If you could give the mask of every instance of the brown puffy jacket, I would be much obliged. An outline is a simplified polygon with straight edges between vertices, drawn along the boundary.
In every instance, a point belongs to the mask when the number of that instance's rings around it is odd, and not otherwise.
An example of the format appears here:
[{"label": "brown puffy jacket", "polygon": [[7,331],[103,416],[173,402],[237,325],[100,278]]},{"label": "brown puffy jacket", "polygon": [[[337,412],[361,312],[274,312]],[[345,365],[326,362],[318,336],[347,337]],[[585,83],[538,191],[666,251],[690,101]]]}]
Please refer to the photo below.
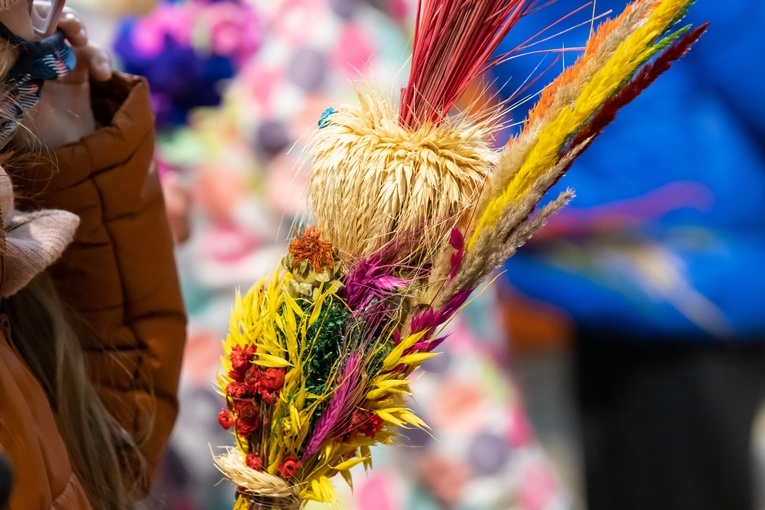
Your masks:
[{"label": "brown puffy jacket", "polygon": [[[186,324],[160,186],[152,164],[153,142],[153,119],[149,104],[148,85],[141,79],[115,76],[110,82],[94,86],[92,93],[95,116],[104,127],[75,143],[62,147],[55,152],[59,170],[37,197],[37,206],[64,209],[75,213],[82,218],[74,242],[50,271],[65,302],[74,307],[96,334],[82,345],[88,372],[106,406],[129,432],[140,432],[153,417],[153,432],[142,448],[151,470],[155,467],[167,443],[177,412],[177,390]],[[91,509],[75,475],[44,392],[4,334],[0,333],[0,447],[12,462],[15,480],[10,502],[10,510],[45,509]]]}]

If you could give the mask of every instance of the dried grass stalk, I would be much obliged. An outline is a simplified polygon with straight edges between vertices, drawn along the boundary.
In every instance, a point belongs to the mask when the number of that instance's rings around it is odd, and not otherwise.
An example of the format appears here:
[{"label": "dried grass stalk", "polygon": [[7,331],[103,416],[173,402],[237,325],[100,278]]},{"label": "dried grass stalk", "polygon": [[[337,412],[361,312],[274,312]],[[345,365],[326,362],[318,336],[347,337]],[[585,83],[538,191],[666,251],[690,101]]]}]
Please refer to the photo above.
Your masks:
[{"label": "dried grass stalk", "polygon": [[217,469],[229,480],[235,484],[255,500],[264,500],[269,497],[271,507],[287,509],[299,508],[298,492],[296,487],[291,486],[284,480],[266,472],[255,470],[246,465],[242,456],[235,448],[229,447],[225,454],[214,456],[214,462]]},{"label": "dried grass stalk", "polygon": [[[525,230],[524,225],[530,221],[545,221],[552,214],[568,203],[573,196],[573,191],[566,191],[536,215],[532,217],[534,210],[548,190],[555,184],[568,169],[576,158],[588,147],[589,139],[577,146],[571,149],[555,166],[551,168],[534,183],[528,193],[513,207],[506,209],[493,229],[482,232],[473,248],[467,251],[455,279],[449,284],[448,289],[440,289],[431,282],[430,295],[427,302],[434,302],[436,306],[449,300],[453,295],[462,290],[474,288],[501,263],[514,254],[516,249],[522,245],[536,230]],[[436,268],[434,275],[443,274],[443,269]]]}]

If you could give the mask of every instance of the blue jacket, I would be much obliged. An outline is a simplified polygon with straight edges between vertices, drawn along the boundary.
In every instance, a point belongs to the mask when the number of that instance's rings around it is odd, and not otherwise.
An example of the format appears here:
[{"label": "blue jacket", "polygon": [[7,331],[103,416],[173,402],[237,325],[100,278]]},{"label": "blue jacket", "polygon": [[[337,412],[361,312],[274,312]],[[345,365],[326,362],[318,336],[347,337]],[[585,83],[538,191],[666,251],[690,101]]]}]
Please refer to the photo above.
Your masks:
[{"label": "blue jacket", "polygon": [[[687,20],[697,25],[709,20],[713,24],[692,51],[627,108],[579,160],[557,188],[572,187],[578,193],[571,206],[548,226],[550,234],[530,243],[507,264],[507,278],[523,293],[561,307],[571,314],[579,328],[612,332],[625,338],[765,339],[765,230],[765,66],[761,65],[765,48],[765,3],[742,0],[716,1],[700,0],[692,9]],[[523,21],[504,43],[507,51],[568,11],[571,2],[559,2]],[[514,75],[506,91],[510,91],[539,64],[540,58],[525,57],[508,62],[495,71],[499,84]],[[557,46],[582,47],[589,26],[556,39]],[[624,0],[598,0],[597,11],[623,9]],[[526,111],[515,111],[520,120]],[[552,62],[550,55],[540,69]]]}]

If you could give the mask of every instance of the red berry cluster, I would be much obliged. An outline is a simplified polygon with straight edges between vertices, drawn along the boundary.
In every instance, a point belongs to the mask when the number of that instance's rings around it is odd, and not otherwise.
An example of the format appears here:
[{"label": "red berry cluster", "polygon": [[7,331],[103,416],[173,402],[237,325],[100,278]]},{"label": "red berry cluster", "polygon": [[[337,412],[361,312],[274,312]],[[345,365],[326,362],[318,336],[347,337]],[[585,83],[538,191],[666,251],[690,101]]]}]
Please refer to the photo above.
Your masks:
[{"label": "red berry cluster", "polygon": [[237,346],[233,348],[230,357],[232,364],[232,369],[228,375],[233,381],[226,386],[226,392],[229,397],[229,407],[221,411],[218,416],[218,420],[221,426],[228,431],[233,425],[240,437],[247,438],[256,432],[260,424],[260,409],[256,397],[264,404],[270,404],[277,398],[284,384],[284,370],[280,368],[263,368],[253,364],[256,354],[256,348],[250,344],[243,347]]},{"label": "red berry cluster", "polygon": [[238,346],[234,347],[230,356],[232,363],[232,369],[228,374],[232,381],[226,388],[226,393],[236,399],[260,397],[264,403],[269,404],[273,402],[284,385],[284,368],[264,368],[253,364],[256,353],[255,347],[249,345],[242,348]]},{"label": "red berry cluster", "polygon": [[343,436],[343,442],[349,442],[354,440],[359,433],[369,438],[372,438],[383,428],[384,422],[378,415],[364,410],[356,410],[352,416],[350,428],[349,432]]},{"label": "red berry cluster", "polygon": [[227,430],[234,426],[238,434],[243,438],[247,438],[257,431],[260,424],[259,406],[253,401],[247,400],[238,400],[234,402],[233,411],[229,409],[223,409],[218,416],[218,422],[223,428]]}]

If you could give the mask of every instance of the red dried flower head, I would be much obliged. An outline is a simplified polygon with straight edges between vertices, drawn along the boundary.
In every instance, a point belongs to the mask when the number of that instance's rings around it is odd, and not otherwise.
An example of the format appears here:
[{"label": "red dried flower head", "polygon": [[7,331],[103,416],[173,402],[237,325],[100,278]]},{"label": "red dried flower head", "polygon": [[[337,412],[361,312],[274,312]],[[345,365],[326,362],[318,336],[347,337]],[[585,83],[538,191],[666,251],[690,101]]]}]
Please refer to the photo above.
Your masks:
[{"label": "red dried flower head", "polygon": [[292,455],[288,455],[279,466],[278,469],[283,478],[292,478],[296,474],[299,469],[301,465],[298,459]]},{"label": "red dried flower head", "polygon": [[261,375],[260,383],[262,388],[273,391],[279,390],[283,387],[285,375],[283,368],[267,368]]},{"label": "red dried flower head", "polygon": [[238,435],[243,438],[247,439],[258,431],[259,422],[250,423],[246,423],[239,419],[237,419],[235,423],[235,428]]},{"label": "red dried flower head", "polygon": [[244,349],[238,346],[233,347],[230,357],[233,370],[229,372],[229,377],[238,382],[242,382],[247,371],[250,367],[254,358],[256,351],[255,346],[250,345],[246,345]]},{"label": "red dried flower head", "polygon": [[248,424],[244,423],[237,419],[235,424],[235,428],[238,435],[243,438],[247,439],[258,431],[258,424]]},{"label": "red dried flower head", "polygon": [[277,394],[273,393],[272,393],[267,390],[263,388],[261,388],[259,392],[260,395],[262,399],[265,404],[269,404],[273,403],[275,395]]},{"label": "red dried flower head", "polygon": [[301,233],[296,231],[294,239],[290,242],[289,249],[289,253],[293,256],[292,265],[293,269],[298,267],[301,261],[307,260],[311,266],[315,271],[320,272],[334,265],[333,248],[332,243],[321,240],[318,228],[314,227],[308,227]]},{"label": "red dried flower head", "polygon": [[241,400],[234,403],[236,414],[239,419],[245,419],[247,422],[251,422],[259,417],[258,412],[258,407],[256,403],[252,401],[248,400]]},{"label": "red dried flower head", "polygon": [[262,470],[263,464],[262,458],[254,453],[248,453],[245,460],[247,466],[254,470],[258,471]]},{"label": "red dried flower head", "polygon": [[259,367],[255,365],[251,365],[247,371],[243,379],[243,383],[250,394],[255,394],[259,392],[261,387],[260,384],[261,376]]},{"label": "red dried flower head", "polygon": [[354,411],[351,420],[351,427],[350,425],[351,430],[358,430],[363,424],[367,417],[366,413],[362,411]]},{"label": "red dried flower head", "polygon": [[356,410],[352,416],[349,430],[350,431],[343,436],[343,442],[349,442],[355,439],[357,434],[361,433],[369,438],[372,438],[383,428],[384,422],[380,417],[373,413],[361,410]]},{"label": "red dried flower head", "polygon": [[247,396],[247,391],[245,387],[242,383],[236,382],[232,382],[227,385],[226,390],[226,394],[234,398],[243,398]]},{"label": "red dried flower head", "polygon": [[232,370],[228,372],[228,377],[234,381],[239,383],[243,382],[243,376],[241,372],[234,370]]},{"label": "red dried flower head", "polygon": [[257,405],[255,403],[248,401],[237,401],[235,406],[237,417],[235,424],[238,434],[243,437],[248,437],[254,433],[258,428],[260,424],[260,419]]},{"label": "red dried flower head", "polygon": [[372,438],[382,429],[384,422],[377,414],[369,416],[366,419],[359,428],[358,431],[369,438]]},{"label": "red dried flower head", "polygon": [[225,430],[229,430],[233,426],[235,422],[234,417],[228,409],[224,409],[219,412],[218,418],[218,422]]}]

